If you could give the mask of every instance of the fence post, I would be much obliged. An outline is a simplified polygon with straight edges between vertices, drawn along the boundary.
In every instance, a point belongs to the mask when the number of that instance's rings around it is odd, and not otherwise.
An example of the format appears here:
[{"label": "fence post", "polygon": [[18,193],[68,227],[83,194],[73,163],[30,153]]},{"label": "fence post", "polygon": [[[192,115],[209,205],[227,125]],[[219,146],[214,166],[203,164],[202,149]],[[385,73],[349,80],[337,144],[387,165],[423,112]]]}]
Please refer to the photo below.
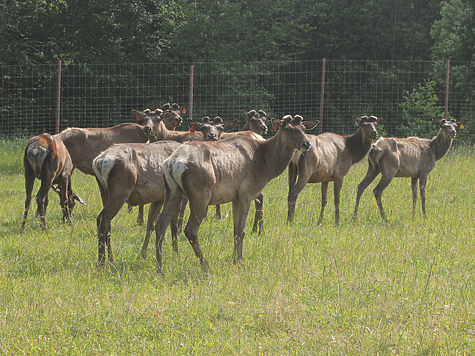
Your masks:
[{"label": "fence post", "polygon": [[193,95],[194,77],[194,67],[193,63],[190,67],[190,79],[189,98],[189,118],[190,120],[193,119]]},{"label": "fence post", "polygon": [[321,88],[320,107],[320,113],[319,118],[320,122],[319,127],[319,133],[321,134],[323,131],[323,115],[324,99],[325,79],[326,62],[326,58],[323,58],[322,63],[322,67],[321,84]]},{"label": "fence post", "polygon": [[61,83],[61,60],[58,60],[57,79],[57,93],[56,112],[56,134],[60,133],[59,132],[60,114],[60,101],[61,95],[60,97]]},{"label": "fence post", "polygon": [[448,117],[448,113],[449,95],[449,84],[450,66],[450,59],[447,59],[446,64],[446,84],[445,103],[445,118],[447,121]]}]

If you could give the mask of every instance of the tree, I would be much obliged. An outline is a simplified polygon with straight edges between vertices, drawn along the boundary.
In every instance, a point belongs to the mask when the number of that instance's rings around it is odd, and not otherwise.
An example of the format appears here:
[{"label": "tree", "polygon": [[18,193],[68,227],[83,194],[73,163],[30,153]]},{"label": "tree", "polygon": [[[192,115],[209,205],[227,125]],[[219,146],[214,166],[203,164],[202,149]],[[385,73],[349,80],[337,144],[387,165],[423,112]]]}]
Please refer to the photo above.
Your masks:
[{"label": "tree", "polygon": [[475,35],[474,31],[475,27],[474,6],[472,2],[457,0],[453,0],[444,4],[441,10],[441,19],[434,22],[431,32],[432,37],[434,41],[434,45],[432,48],[432,55],[433,59],[448,59],[460,61],[470,61],[474,59],[475,53],[473,49],[475,48]]}]

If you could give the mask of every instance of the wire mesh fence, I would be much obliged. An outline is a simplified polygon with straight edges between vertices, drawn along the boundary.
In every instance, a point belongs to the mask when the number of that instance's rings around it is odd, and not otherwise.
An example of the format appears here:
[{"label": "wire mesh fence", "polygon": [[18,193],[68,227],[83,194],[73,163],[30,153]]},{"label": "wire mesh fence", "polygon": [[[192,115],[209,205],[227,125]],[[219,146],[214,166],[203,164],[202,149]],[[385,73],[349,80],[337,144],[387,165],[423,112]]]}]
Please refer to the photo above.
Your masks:
[{"label": "wire mesh fence", "polygon": [[[475,92],[473,63],[451,63],[449,72],[446,61],[382,61],[317,60],[313,61],[197,63],[113,64],[62,64],[58,72],[58,65],[34,65],[0,66],[0,85],[1,135],[7,137],[18,135],[28,136],[45,132],[53,133],[68,127],[105,127],[136,120],[131,113],[131,109],[153,108],[152,101],[175,102],[181,105],[193,101],[191,113],[196,120],[205,115],[222,117],[225,121],[241,117],[242,113],[253,109],[276,113],[278,116],[300,114],[306,119],[321,119],[321,127],[314,132],[333,132],[345,135],[355,131],[354,116],[369,115],[384,116],[388,118],[383,129],[385,135],[397,136],[420,135],[430,125],[420,125],[425,122],[429,123],[433,116],[444,117],[446,109],[450,118],[470,119],[475,110],[473,102]],[[474,137],[475,130],[467,130],[465,137]],[[447,87],[449,99],[446,104]],[[182,130],[188,129],[184,124]]]}]

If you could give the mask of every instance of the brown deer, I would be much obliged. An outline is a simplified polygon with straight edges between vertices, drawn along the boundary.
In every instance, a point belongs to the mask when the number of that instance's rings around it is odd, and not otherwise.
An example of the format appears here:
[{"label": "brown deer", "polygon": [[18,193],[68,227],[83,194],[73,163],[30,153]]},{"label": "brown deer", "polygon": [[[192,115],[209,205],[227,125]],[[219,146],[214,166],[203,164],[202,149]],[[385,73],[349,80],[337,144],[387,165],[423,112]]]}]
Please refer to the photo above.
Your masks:
[{"label": "brown deer", "polygon": [[[104,128],[69,128],[58,134],[58,138],[60,138],[68,149],[72,160],[74,169],[78,169],[86,174],[93,175],[92,162],[99,154],[115,143],[140,143],[153,142],[154,138],[148,135],[145,128],[151,125],[147,116],[139,115],[138,119],[142,124],[128,123],[120,124],[112,127]],[[163,115],[159,118],[165,128],[165,119],[171,117],[175,117],[185,110],[179,107],[175,104],[172,105],[167,105],[168,109],[164,111],[156,108],[155,112],[158,116]],[[132,110],[133,113],[137,114],[137,110]]]},{"label": "brown deer", "polygon": [[359,118],[354,118],[360,128],[351,136],[342,136],[332,133],[324,133],[317,136],[313,135],[306,135],[312,146],[309,151],[301,154],[297,151],[289,167],[288,222],[292,222],[294,218],[295,207],[298,196],[307,183],[321,183],[321,193],[322,197],[320,214],[318,224],[322,223],[325,208],[327,201],[329,182],[334,181],[335,224],[340,224],[340,195],[344,178],[352,166],[363,159],[369,150],[373,141],[377,136],[377,127],[386,119],[373,116],[363,116]]},{"label": "brown deer", "polygon": [[417,199],[417,189],[418,181],[420,190],[423,216],[426,218],[426,197],[425,193],[428,176],[434,167],[436,162],[446,155],[452,144],[458,128],[463,128],[467,120],[459,121],[453,120],[447,121],[434,118],[432,122],[440,128],[438,133],[433,139],[425,139],[417,137],[399,138],[380,138],[372,147],[368,155],[369,166],[365,177],[358,186],[355,208],[353,216],[356,221],[360,198],[364,191],[381,172],[382,178],[373,190],[382,220],[387,220],[381,201],[382,193],[394,177],[410,177],[411,181],[413,201],[412,215],[415,216],[415,212]]},{"label": "brown deer", "polygon": [[[125,123],[106,128],[67,128],[55,136],[61,139],[68,150],[73,164],[73,173],[76,168],[84,173],[88,175],[95,175],[92,166],[92,161],[102,152],[115,143],[144,143],[155,140],[144,132],[144,125],[150,125],[147,118],[137,117],[140,124],[130,123]],[[165,124],[172,128],[176,127],[175,122],[181,121],[181,117],[178,119],[180,113],[186,112],[186,106],[180,107],[176,104],[164,104],[165,112],[159,111],[163,116],[162,118],[164,126]],[[54,190],[58,192],[57,188],[53,187]]]},{"label": "brown deer", "polygon": [[171,104],[168,103],[164,104],[160,104],[154,100],[153,102],[155,109],[159,109],[159,110],[163,111],[162,118],[165,125],[168,130],[176,130],[177,127],[180,126],[183,120],[180,114],[185,114],[187,110],[188,106],[187,104],[180,107],[177,103]]},{"label": "brown deer", "polygon": [[[246,120],[245,124],[240,131],[250,131],[258,134],[263,136],[267,133],[268,129],[265,121],[270,120],[275,117],[275,114],[266,114],[264,111],[260,110],[257,113],[255,110],[251,110],[244,115]],[[255,200],[255,216],[254,223],[252,231],[261,233],[263,230],[263,200],[264,196],[262,192]],[[221,212],[220,205],[216,205],[216,218],[221,220]],[[236,133],[224,133],[222,137],[224,139],[231,137]]]},{"label": "brown deer", "polygon": [[[251,202],[256,198],[269,181],[278,176],[287,168],[295,149],[308,150],[311,145],[304,133],[306,129],[312,129],[319,122],[302,122],[302,117],[297,115],[293,118],[289,114],[281,120],[273,120],[280,127],[276,135],[266,141],[254,133],[249,132],[217,142],[193,142],[182,145],[162,164],[166,182],[166,194],[164,206],[156,227],[156,248],[157,268],[161,273],[162,263],[162,242],[168,226],[180,207],[183,194],[189,198],[190,216],[185,229],[185,234],[191,245],[203,268],[207,268],[208,264],[204,257],[198,242],[198,233],[200,225],[206,214],[207,206],[232,202],[234,229],[234,248],[233,259],[234,263],[242,263],[242,248],[245,231],[245,225]],[[172,239],[176,240],[177,236],[172,234]]]},{"label": "brown deer", "polygon": [[60,195],[60,200],[63,216],[63,221],[71,223],[71,211],[75,204],[71,186],[71,174],[73,167],[69,153],[62,141],[57,137],[45,133],[30,139],[26,147],[23,160],[25,171],[25,185],[26,195],[24,216],[21,228],[22,233],[25,229],[25,225],[31,201],[35,178],[41,180],[41,185],[36,197],[38,207],[38,211],[42,224],[43,230],[47,230],[46,215],[46,211],[48,204],[48,193],[53,184],[58,184]]},{"label": "brown deer", "polygon": [[[103,208],[97,218],[98,242],[98,260],[103,265],[106,259],[105,250],[107,246],[110,261],[114,263],[110,239],[111,222],[125,203],[132,205],[142,205],[150,203],[146,234],[141,255],[145,257],[150,235],[153,230],[155,221],[163,203],[165,195],[163,173],[161,167],[162,162],[182,144],[175,141],[161,141],[147,144],[117,144],[113,145],[93,160],[93,167],[100,190],[103,203]],[[237,120],[222,124],[222,118],[216,118],[211,122],[208,117],[202,124],[192,120],[192,124],[205,140],[219,140],[223,131],[230,130],[236,126]],[[176,233],[177,223],[176,218],[171,225],[172,230]]]}]

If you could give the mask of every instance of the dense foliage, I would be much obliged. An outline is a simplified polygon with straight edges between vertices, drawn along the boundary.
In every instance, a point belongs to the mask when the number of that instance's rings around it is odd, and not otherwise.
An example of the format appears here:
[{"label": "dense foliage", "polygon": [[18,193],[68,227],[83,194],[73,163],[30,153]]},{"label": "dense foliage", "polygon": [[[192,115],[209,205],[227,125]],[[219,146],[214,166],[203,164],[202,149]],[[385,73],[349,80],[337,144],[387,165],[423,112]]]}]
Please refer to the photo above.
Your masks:
[{"label": "dense foliage", "polygon": [[5,0],[0,19],[0,34],[4,44],[0,49],[0,64],[50,63],[57,59],[72,63],[125,62],[130,63],[164,61],[198,62],[205,61],[308,60],[325,58],[334,59],[364,59],[385,60],[408,59],[430,59],[430,48],[434,45],[430,33],[432,24],[440,18],[441,0],[369,1],[329,0],[321,1],[258,0],[244,1],[208,0],[199,2],[187,0],[80,0]]}]

